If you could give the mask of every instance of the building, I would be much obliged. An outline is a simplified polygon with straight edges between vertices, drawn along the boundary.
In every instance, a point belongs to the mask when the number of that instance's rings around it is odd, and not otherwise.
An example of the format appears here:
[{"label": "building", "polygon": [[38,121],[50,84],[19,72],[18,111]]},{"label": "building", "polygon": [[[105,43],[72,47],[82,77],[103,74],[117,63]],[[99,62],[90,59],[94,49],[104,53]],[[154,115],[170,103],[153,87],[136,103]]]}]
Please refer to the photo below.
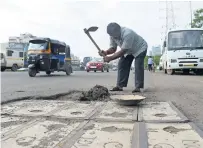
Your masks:
[{"label": "building", "polygon": [[28,43],[29,41],[30,40],[36,38],[36,36],[31,35],[33,34],[27,33],[23,33],[25,34],[20,34],[20,35],[18,38],[17,36],[13,36],[9,37],[9,42],[14,43]]},{"label": "building", "polygon": [[148,50],[147,52],[147,56],[152,56],[152,50]]},{"label": "building", "polygon": [[157,46],[152,46],[152,56],[161,56],[162,52],[161,51],[161,46],[159,45]]},{"label": "building", "polygon": [[36,36],[31,35],[33,34],[27,33],[23,33],[25,34],[20,34],[20,36],[16,37],[18,36],[13,36],[9,37],[8,46],[8,48],[11,48],[17,50],[24,50],[25,46],[29,43],[30,40],[36,38]]}]

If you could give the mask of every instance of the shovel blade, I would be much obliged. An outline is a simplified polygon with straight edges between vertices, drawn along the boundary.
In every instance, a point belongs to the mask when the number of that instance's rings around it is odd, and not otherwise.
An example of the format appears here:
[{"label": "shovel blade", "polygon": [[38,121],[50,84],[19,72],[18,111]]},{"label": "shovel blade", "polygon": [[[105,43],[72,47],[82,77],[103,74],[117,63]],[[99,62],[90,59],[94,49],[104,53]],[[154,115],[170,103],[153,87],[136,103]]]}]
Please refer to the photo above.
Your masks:
[{"label": "shovel blade", "polygon": [[87,31],[90,32],[94,32],[99,28],[95,26],[90,27]]}]

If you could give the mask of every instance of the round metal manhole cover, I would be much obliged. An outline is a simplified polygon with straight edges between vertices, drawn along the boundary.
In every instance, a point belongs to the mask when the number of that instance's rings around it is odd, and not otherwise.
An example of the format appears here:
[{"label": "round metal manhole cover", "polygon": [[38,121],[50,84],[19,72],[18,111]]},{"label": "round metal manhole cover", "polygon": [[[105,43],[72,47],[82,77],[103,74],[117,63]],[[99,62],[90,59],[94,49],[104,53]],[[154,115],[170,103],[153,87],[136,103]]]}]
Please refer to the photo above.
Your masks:
[{"label": "round metal manhole cover", "polygon": [[118,142],[109,142],[104,144],[104,148],[123,148],[123,144],[122,144]]},{"label": "round metal manhole cover", "polygon": [[172,145],[163,143],[159,143],[161,144],[157,144],[152,147],[154,148],[174,148]]},{"label": "round metal manhole cover", "polygon": [[22,137],[16,140],[16,143],[19,145],[24,146],[28,146],[29,145],[36,140],[36,137],[32,137],[28,136],[26,137]]}]

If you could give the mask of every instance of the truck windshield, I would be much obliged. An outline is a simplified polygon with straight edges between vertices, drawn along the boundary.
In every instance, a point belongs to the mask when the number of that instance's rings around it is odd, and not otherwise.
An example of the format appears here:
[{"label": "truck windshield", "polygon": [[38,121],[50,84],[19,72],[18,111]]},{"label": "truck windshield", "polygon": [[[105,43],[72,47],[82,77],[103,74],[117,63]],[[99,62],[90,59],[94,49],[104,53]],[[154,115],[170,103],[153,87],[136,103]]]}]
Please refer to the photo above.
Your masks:
[{"label": "truck windshield", "polygon": [[34,40],[30,41],[28,48],[28,50],[44,50],[48,49],[48,42],[43,40]]},{"label": "truck windshield", "polygon": [[203,51],[203,31],[201,30],[185,30],[183,31],[178,31],[170,32],[168,35],[168,50],[185,50],[198,49],[202,49]]}]

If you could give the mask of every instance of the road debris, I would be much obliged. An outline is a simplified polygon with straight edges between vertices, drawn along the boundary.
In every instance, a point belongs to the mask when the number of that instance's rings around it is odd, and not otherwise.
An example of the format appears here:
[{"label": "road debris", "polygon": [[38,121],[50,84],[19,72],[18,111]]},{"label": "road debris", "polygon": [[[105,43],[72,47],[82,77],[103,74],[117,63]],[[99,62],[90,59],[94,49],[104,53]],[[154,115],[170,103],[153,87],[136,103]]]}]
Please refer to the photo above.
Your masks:
[{"label": "road debris", "polygon": [[110,95],[110,94],[107,88],[103,86],[99,85],[97,85],[95,86],[88,91],[87,92],[83,92],[81,98],[80,96],[80,101],[93,101],[97,100],[101,101],[108,100]]},{"label": "road debris", "polygon": [[106,101],[110,99],[110,94],[107,88],[103,86],[99,85],[95,85],[95,86],[90,89],[91,90],[85,91],[78,91],[74,90],[70,92],[66,95],[62,96],[59,97],[54,99],[55,101],[55,99],[60,100],[66,100],[83,101]]}]

